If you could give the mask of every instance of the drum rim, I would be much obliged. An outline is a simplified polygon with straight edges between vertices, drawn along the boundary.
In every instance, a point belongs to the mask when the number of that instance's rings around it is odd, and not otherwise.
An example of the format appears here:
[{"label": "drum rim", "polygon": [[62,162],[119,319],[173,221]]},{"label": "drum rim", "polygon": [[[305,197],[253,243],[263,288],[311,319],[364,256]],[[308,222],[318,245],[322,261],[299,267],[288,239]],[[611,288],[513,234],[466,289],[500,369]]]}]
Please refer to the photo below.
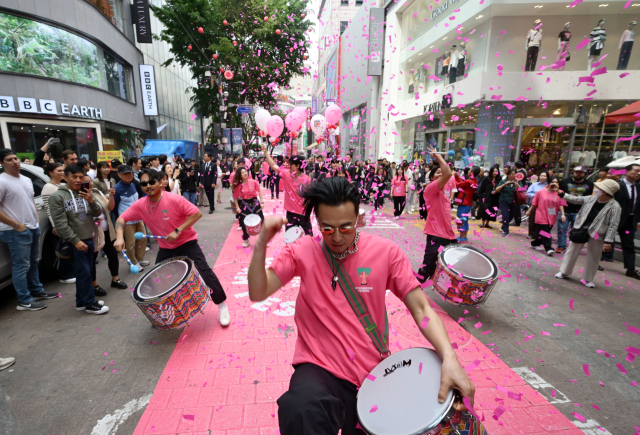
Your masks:
[{"label": "drum rim", "polygon": [[[421,429],[417,432],[402,435],[422,435],[426,432],[435,428],[447,417],[453,407],[455,399],[455,393],[453,393],[453,389],[451,389],[448,394],[448,399],[449,403],[445,405],[445,407],[442,412],[432,425]],[[367,434],[376,435],[368,429],[367,429],[361,418],[359,412],[358,414],[357,402],[362,386],[361,385],[356,396],[356,411],[359,423]],[[433,349],[421,346],[413,347],[396,352],[392,355],[398,354],[404,351],[419,349],[425,349],[434,353],[442,362],[442,359],[438,353]],[[386,362],[386,357],[376,365],[369,373],[373,372],[377,367]]]},{"label": "drum rim", "polygon": [[[157,264],[140,278],[134,287],[134,291],[132,293],[132,297],[136,304],[148,304],[157,302],[166,298],[174,293],[180,288],[181,288],[185,281],[190,275],[195,267],[195,263],[189,258],[185,256],[177,256],[166,259]],[[136,297],[138,294],[140,286],[144,281],[154,270],[159,268],[164,265],[176,261],[184,261],[187,265],[187,272],[177,284],[162,294],[149,298]]]},{"label": "drum rim", "polygon": [[[262,221],[259,215],[255,213],[251,213],[251,214],[246,215],[244,219],[244,222],[246,226],[254,227],[262,223]],[[247,219],[253,216],[256,216],[258,220],[258,223],[253,225],[247,223]],[[253,217],[252,219],[254,219]]]},{"label": "drum rim", "polygon": [[447,246],[442,250],[438,256],[438,261],[442,264],[443,268],[454,275],[459,276],[456,272],[450,268],[448,266],[443,260],[445,252],[452,249],[468,249],[474,251],[479,254],[488,259],[490,263],[494,268],[493,272],[490,277],[482,278],[473,278],[463,274],[462,278],[467,281],[475,282],[480,283],[486,283],[490,281],[494,281],[497,277],[499,273],[499,269],[497,263],[488,255],[476,247],[454,243]]},{"label": "drum rim", "polygon": [[[283,235],[283,239],[285,239],[285,243],[287,243],[286,240],[287,233],[291,231],[292,229],[297,228],[299,229],[300,235],[297,240],[304,235],[304,230],[301,226],[297,225],[295,225],[285,230],[285,231]],[[293,242],[288,242],[291,243]]]}]

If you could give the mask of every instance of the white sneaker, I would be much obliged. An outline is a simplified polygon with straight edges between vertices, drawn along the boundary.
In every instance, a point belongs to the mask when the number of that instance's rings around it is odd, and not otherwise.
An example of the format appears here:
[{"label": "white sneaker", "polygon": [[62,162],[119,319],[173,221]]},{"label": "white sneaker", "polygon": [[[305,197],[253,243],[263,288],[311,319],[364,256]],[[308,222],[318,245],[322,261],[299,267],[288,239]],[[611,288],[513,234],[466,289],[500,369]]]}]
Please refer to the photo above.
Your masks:
[{"label": "white sneaker", "polygon": [[228,307],[227,307],[225,303],[224,305],[219,305],[219,316],[218,316],[220,324],[223,326],[228,326],[230,323],[230,315]]},{"label": "white sneaker", "polygon": [[583,280],[583,283],[586,287],[591,288],[595,288],[595,284],[592,282],[584,282]]},{"label": "white sneaker", "polygon": [[238,226],[237,231],[242,231],[242,230],[241,226]]},{"label": "white sneaker", "polygon": [[565,276],[562,272],[558,272],[555,276],[555,278],[559,279],[563,279],[566,278],[566,274]]},{"label": "white sneaker", "polygon": [[76,282],[76,278],[73,278],[69,279],[65,279],[67,280],[62,279],[58,280],[62,283],[69,284],[74,283]]},{"label": "white sneaker", "polygon": [[149,261],[145,260],[144,261],[140,261],[139,264],[141,266],[147,266],[151,263]]},{"label": "white sneaker", "polygon": [[553,249],[551,249],[547,251],[546,254],[550,257],[554,256],[555,252]]},{"label": "white sneaker", "polygon": [[151,249],[147,246],[145,249],[145,251],[149,251]]},{"label": "white sneaker", "polygon": [[15,358],[11,357],[7,358],[0,358],[0,371],[5,369],[9,367],[15,363]]},{"label": "white sneaker", "polygon": [[537,246],[536,246],[533,248],[539,251],[543,251],[544,249],[545,248],[541,245]]},{"label": "white sneaker", "polygon": [[243,243],[242,247],[245,248],[249,247],[250,245],[250,244],[249,240],[245,240]]}]

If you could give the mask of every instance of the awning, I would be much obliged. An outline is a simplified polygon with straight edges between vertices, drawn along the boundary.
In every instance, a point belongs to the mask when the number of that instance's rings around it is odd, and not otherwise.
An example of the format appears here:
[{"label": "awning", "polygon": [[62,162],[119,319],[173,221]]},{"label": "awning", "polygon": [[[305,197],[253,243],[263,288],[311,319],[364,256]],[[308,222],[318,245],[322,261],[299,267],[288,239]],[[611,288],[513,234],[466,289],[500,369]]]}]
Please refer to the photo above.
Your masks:
[{"label": "awning", "polygon": [[630,123],[640,121],[640,100],[623,108],[609,114],[606,117],[605,123],[609,124]]}]

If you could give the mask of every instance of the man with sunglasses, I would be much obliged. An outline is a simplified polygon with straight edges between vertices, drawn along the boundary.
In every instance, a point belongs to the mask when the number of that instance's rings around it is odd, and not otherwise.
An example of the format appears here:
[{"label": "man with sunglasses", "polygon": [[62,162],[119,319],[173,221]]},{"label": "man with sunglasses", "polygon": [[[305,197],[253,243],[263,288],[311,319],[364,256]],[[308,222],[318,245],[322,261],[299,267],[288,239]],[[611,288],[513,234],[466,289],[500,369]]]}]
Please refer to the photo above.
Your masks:
[{"label": "man with sunglasses", "polygon": [[198,208],[182,196],[165,191],[160,180],[160,172],[144,172],[140,177],[140,185],[147,196],[134,202],[125,212],[121,214],[116,223],[117,239],[113,246],[120,252],[125,246],[123,235],[126,221],[139,220],[144,222],[155,235],[165,235],[163,239],[157,239],[160,248],[156,258],[156,264],[173,257],[180,256],[185,256],[193,260],[197,269],[205,283],[209,287],[211,298],[219,306],[219,321],[222,326],[228,326],[230,322],[230,313],[225,303],[226,295],[219,280],[209,265],[198,242],[197,233],[192,226],[203,216]]},{"label": "man with sunglasses", "polygon": [[307,235],[313,236],[312,226],[310,220],[310,215],[306,215],[303,204],[303,199],[299,196],[299,191],[301,187],[310,183],[310,178],[301,170],[302,164],[306,165],[305,157],[298,155],[292,156],[289,160],[289,169],[279,167],[272,158],[268,152],[266,145],[261,145],[266,159],[273,171],[277,173],[282,178],[285,192],[284,204],[284,208],[286,212],[286,217],[288,221],[287,228],[294,226],[300,226]]},{"label": "man with sunglasses", "polygon": [[[288,221],[284,217],[266,217],[256,243],[248,274],[249,297],[253,301],[264,301],[296,276],[301,279],[295,314],[297,340],[292,363],[295,369],[288,390],[278,399],[280,434],[285,435],[313,435],[336,434],[341,429],[343,435],[365,435],[363,430],[356,428],[358,421],[356,407],[357,391],[369,372],[388,354],[388,337],[379,333],[386,330],[386,293],[387,289],[404,302],[423,335],[433,346],[443,359],[439,400],[443,402],[450,388],[456,388],[473,403],[474,387],[456,357],[442,322],[430,305],[413,274],[410,262],[399,246],[391,240],[363,232],[356,227],[361,193],[343,177],[331,177],[304,187],[300,194],[308,217],[314,211],[323,237],[319,243],[311,237],[303,237],[281,249],[269,268],[265,268],[266,246]],[[375,327],[365,329],[351,306],[363,307],[366,313],[359,315]],[[461,403],[455,403],[456,409],[465,410]]]}]

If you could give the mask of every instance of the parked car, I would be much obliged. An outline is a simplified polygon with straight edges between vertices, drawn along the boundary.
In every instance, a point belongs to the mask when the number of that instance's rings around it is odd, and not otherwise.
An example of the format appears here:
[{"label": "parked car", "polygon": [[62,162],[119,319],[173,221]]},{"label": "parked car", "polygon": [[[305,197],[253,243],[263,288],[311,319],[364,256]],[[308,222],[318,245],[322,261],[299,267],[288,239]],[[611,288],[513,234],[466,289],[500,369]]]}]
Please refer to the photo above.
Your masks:
[{"label": "parked car", "polygon": [[[43,169],[39,167],[22,163],[20,171],[21,175],[28,177],[32,181],[34,191],[35,201],[40,221],[41,231],[40,249],[41,257],[39,266],[40,278],[43,283],[57,278],[55,247],[56,237],[51,233],[52,227],[48,218],[41,195],[42,190],[44,186],[49,180]],[[9,248],[0,240],[0,289],[6,287],[12,283],[12,262]],[[4,172],[4,168],[0,167],[0,173]]]}]

